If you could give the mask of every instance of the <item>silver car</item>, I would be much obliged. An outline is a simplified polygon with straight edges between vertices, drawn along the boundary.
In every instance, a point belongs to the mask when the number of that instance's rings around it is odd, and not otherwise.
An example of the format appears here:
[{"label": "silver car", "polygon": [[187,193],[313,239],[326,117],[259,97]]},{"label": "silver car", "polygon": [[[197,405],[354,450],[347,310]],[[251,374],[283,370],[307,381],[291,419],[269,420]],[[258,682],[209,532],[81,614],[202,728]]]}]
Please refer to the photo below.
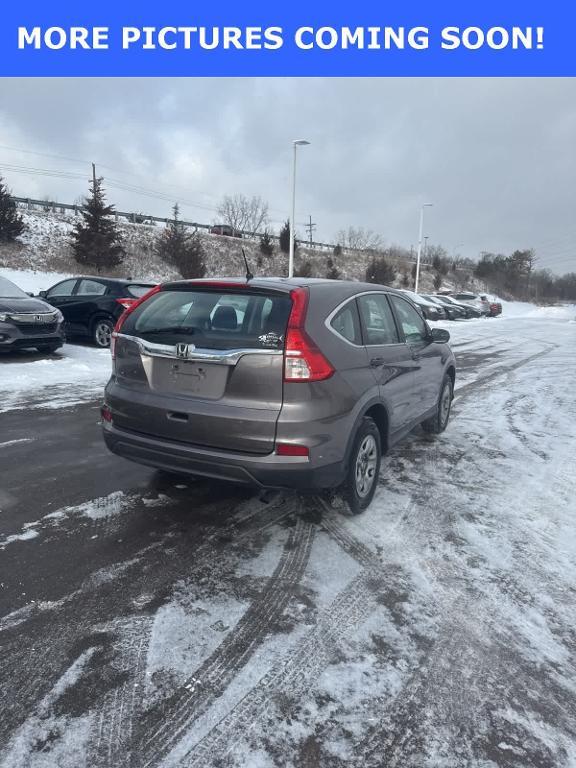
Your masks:
[{"label": "silver car", "polygon": [[63,317],[60,311],[41,299],[31,297],[9,280],[0,275],[0,352],[34,348],[42,352],[53,353],[64,344],[64,336],[62,327]]},{"label": "silver car", "polygon": [[399,292],[383,286],[334,280],[265,278],[169,282],[153,290],[125,312],[113,333],[113,374],[106,388],[102,417],[104,439],[112,452],[136,462],[170,471],[246,483],[264,488],[317,489],[343,487],[353,513],[366,508],[375,493],[382,454],[420,423],[427,432],[441,433],[448,423],[455,380],[455,362],[446,329],[431,329],[413,304]]}]

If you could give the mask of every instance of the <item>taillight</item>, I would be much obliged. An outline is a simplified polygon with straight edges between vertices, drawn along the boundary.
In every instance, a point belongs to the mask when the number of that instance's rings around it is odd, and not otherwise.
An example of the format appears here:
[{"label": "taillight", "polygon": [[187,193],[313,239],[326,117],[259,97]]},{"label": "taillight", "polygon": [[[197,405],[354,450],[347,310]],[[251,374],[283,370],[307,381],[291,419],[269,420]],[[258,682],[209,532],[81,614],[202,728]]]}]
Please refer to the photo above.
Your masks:
[{"label": "taillight", "polygon": [[284,456],[290,456],[309,457],[309,448],[303,445],[287,443],[277,443],[275,451],[277,455]]},{"label": "taillight", "polygon": [[112,414],[111,410],[108,405],[103,405],[101,409],[101,414],[103,421],[110,423],[112,422]]},{"label": "taillight", "polygon": [[125,308],[125,309],[131,306],[136,300],[137,299],[131,298],[119,298],[115,301]]},{"label": "taillight", "polygon": [[130,304],[127,306],[123,304],[126,308],[116,323],[112,336],[110,347],[112,358],[115,359],[115,351],[116,337],[128,316],[147,299],[161,290],[161,285],[156,285],[148,291],[148,292],[138,299],[126,299],[118,300],[121,304],[125,301],[130,301]]},{"label": "taillight", "polygon": [[304,330],[304,326],[308,302],[308,290],[304,288],[296,288],[290,292],[292,307],[288,322],[285,347],[284,372],[284,382],[313,382],[327,379],[333,375],[334,369]]}]

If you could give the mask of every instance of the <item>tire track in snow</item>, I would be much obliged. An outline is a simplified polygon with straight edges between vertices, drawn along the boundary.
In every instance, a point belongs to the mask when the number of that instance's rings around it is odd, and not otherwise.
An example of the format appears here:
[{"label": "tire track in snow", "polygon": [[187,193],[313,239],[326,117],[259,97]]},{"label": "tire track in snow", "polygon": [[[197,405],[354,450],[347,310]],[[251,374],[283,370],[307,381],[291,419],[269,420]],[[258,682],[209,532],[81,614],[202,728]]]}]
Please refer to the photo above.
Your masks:
[{"label": "tire track in snow", "polygon": [[188,768],[204,768],[208,765],[220,764],[235,743],[253,729],[273,698],[283,694],[289,699],[297,700],[307,694],[334,658],[334,650],[338,642],[354,633],[378,606],[382,592],[398,579],[398,570],[396,566],[389,568],[380,562],[377,555],[351,534],[325,502],[316,500],[324,509],[320,525],[343,549],[364,568],[336,597],[327,609],[320,616],[316,625],[296,648],[264,675],[255,687],[250,691],[197,743],[174,751],[173,756],[179,765]]},{"label": "tire track in snow", "polygon": [[[248,501],[248,506],[222,527],[213,526],[202,531],[204,538],[196,539],[167,537],[165,541],[153,549],[147,548],[146,561],[136,558],[114,578],[89,585],[89,589],[80,588],[66,600],[57,602],[46,611],[40,611],[18,623],[13,623],[0,634],[3,643],[2,674],[0,681],[0,696],[12,702],[10,709],[0,721],[0,742],[21,723],[66,667],[68,649],[79,638],[90,634],[94,629],[117,619],[119,615],[138,617],[146,608],[146,604],[155,601],[180,578],[187,576],[215,555],[215,546],[219,539],[250,537],[276,523],[290,513],[291,508],[281,498],[269,506]],[[208,506],[204,512],[215,516],[233,513],[238,501],[222,501]],[[147,598],[142,606],[139,602],[143,595]]]},{"label": "tire track in snow", "polygon": [[461,386],[456,385],[454,400],[459,403],[463,399],[467,398],[478,389],[490,383],[495,379],[505,374],[510,373],[536,360],[549,354],[559,346],[551,343],[542,350],[518,361],[512,364],[500,366],[491,373],[480,377],[468,383]]},{"label": "tire track in snow", "polygon": [[178,765],[188,768],[201,768],[221,762],[237,741],[241,740],[253,729],[273,698],[281,694],[297,700],[307,694],[321,674],[334,658],[334,647],[342,638],[346,638],[362,624],[378,604],[374,586],[385,583],[385,577],[381,570],[366,569],[353,579],[322,614],[317,624],[289,655],[280,661],[260,679],[257,685],[248,692],[228,714],[223,717],[201,741],[180,750],[174,757],[178,759]]},{"label": "tire track in snow", "polygon": [[142,744],[144,758],[142,762],[145,767],[158,764],[180,740],[193,721],[210,707],[222,694],[236,675],[246,664],[270,631],[274,622],[281,617],[302,577],[309,558],[316,526],[299,517],[285,544],[279,563],[262,593],[250,607],[224,641],[181,687],[168,703],[163,702],[159,716],[160,722],[154,727],[146,717],[143,724],[146,735]]},{"label": "tire track in snow", "polygon": [[124,622],[124,627],[117,625],[109,628],[121,635],[118,651],[119,660],[115,662],[115,669],[124,676],[124,681],[105,696],[102,706],[95,720],[90,747],[89,765],[95,768],[128,768],[133,760],[130,750],[133,725],[141,708],[145,682],[146,658],[153,618],[143,617],[135,621]]}]

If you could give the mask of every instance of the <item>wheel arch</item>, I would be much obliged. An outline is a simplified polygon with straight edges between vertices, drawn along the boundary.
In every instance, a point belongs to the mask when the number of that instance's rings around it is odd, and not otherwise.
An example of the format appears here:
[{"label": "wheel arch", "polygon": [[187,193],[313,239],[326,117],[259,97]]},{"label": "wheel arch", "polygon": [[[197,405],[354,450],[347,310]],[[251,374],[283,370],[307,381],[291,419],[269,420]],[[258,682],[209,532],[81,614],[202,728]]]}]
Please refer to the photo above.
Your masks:
[{"label": "wheel arch", "polygon": [[375,398],[364,404],[360,409],[348,438],[345,457],[346,467],[348,467],[351,452],[354,439],[361,424],[363,419],[366,417],[372,418],[378,427],[381,441],[381,451],[383,456],[386,453],[389,445],[390,423],[388,410],[385,404],[379,399]]}]

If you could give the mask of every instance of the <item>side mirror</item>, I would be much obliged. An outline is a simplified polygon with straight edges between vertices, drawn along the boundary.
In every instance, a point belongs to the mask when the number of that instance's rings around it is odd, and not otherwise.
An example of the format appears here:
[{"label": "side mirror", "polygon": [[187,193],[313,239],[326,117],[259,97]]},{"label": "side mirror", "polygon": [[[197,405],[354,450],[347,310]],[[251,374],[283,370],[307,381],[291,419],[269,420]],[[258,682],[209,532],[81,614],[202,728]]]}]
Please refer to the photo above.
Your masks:
[{"label": "side mirror", "polygon": [[434,328],[431,332],[432,341],[436,343],[448,343],[450,339],[450,334],[448,330],[440,328]]},{"label": "side mirror", "polygon": [[41,292],[40,290],[38,295],[42,298],[46,298],[47,294],[47,291],[43,290]]},{"label": "side mirror", "polygon": [[34,298],[34,293],[32,292],[26,292],[26,294],[30,297]]}]

